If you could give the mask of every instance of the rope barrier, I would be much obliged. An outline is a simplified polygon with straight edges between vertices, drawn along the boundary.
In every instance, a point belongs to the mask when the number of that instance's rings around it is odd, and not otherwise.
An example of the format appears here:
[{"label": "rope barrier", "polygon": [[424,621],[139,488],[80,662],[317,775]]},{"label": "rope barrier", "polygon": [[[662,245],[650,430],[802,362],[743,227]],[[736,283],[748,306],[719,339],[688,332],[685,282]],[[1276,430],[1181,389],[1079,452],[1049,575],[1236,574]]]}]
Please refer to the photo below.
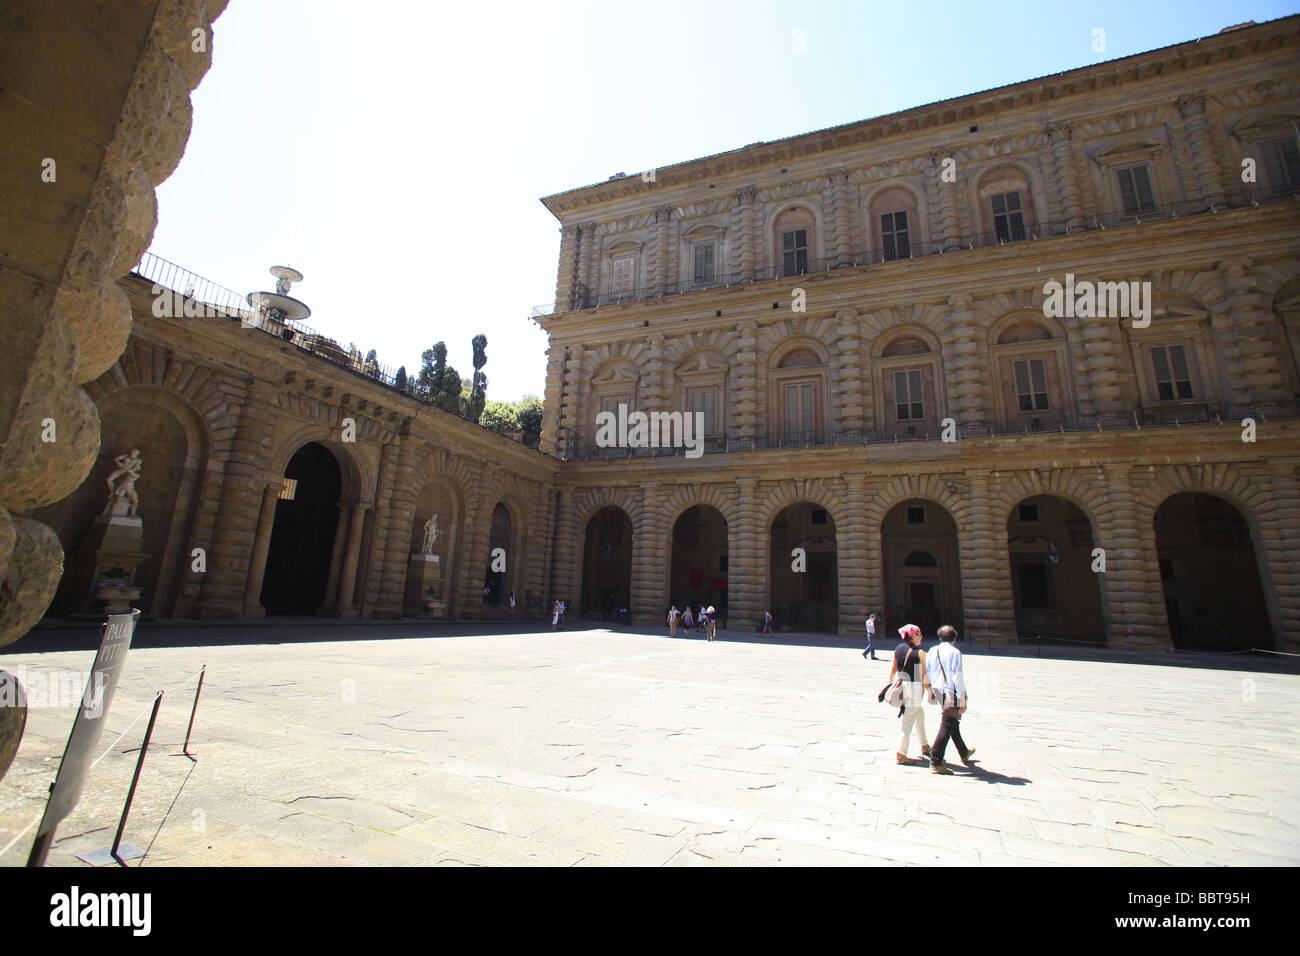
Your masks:
[{"label": "rope barrier", "polygon": [[150,711],[153,707],[152,699],[131,722],[127,727],[91,765],[90,769],[93,770],[97,765],[117,744],[124,737],[146,712]]}]

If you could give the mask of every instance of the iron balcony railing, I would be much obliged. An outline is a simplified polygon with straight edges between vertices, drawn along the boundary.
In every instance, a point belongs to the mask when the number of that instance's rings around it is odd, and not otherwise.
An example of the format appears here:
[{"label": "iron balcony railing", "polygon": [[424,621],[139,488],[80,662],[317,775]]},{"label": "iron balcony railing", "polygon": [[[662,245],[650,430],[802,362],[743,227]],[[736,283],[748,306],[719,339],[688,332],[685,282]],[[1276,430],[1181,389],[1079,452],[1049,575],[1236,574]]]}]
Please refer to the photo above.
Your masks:
[{"label": "iron balcony railing", "polygon": [[[1104,432],[1150,428],[1234,424],[1248,418],[1260,423],[1299,419],[1300,413],[1296,406],[1282,403],[1262,403],[1240,408],[1197,400],[1144,405],[1124,413],[1115,413],[1079,420],[1074,423],[1030,423],[1016,427],[973,424],[956,426],[958,439],[985,438],[1054,433]],[[714,436],[703,441],[701,453],[705,455],[746,453],[760,451],[820,447],[942,441],[943,428],[933,423],[912,425],[901,425],[881,430],[835,429],[753,438]],[[689,450],[682,447],[588,447],[574,429],[568,429],[561,434],[556,454],[564,460],[625,459],[655,457],[684,457]]]},{"label": "iron balcony railing", "polygon": [[[275,337],[353,374],[364,376],[396,392],[421,400],[415,389],[414,375],[408,376],[406,388],[397,386],[397,371],[393,366],[365,359],[359,349],[342,347],[337,341],[298,321],[278,319],[263,306],[250,304],[247,297],[147,251],[132,273],[153,285],[153,314],[158,317],[238,319],[243,326]],[[506,436],[535,449],[540,446],[540,433],[527,431],[517,431]],[[500,434],[477,423],[470,423],[485,430]]]},{"label": "iron balcony railing", "polygon": [[[1249,190],[1234,190],[1210,202],[1183,200],[1151,206],[1145,209],[1098,213],[1077,222],[1053,221],[1026,224],[1022,227],[967,234],[952,238],[921,242],[908,240],[902,249],[897,242],[892,255],[881,249],[810,260],[798,270],[788,271],[770,265],[699,279],[694,278],[618,291],[597,291],[580,282],[574,285],[568,311],[623,304],[780,279],[795,279],[803,275],[823,274],[840,269],[881,265],[892,262],[1059,237],[1069,234],[1183,219],[1228,210],[1257,207],[1300,199],[1300,188],[1276,189],[1266,187]],[[533,309],[534,316],[546,305]]]}]

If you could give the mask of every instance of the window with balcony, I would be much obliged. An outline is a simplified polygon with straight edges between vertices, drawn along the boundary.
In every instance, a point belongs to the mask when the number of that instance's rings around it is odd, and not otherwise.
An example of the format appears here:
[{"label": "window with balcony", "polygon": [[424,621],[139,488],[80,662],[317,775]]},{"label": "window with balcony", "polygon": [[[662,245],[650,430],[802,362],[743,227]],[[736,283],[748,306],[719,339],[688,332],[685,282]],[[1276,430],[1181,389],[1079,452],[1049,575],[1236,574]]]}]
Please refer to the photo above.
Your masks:
[{"label": "window with balcony", "polygon": [[1007,192],[994,194],[990,197],[995,234],[999,242],[1021,241],[1026,237],[1024,212],[1019,189]]},{"label": "window with balcony", "polygon": [[720,434],[721,430],[717,419],[719,385],[686,388],[686,410],[693,415],[700,412],[703,416],[704,429],[702,434],[706,437],[712,437]]},{"label": "window with balcony", "polygon": [[1300,187],[1300,153],[1295,136],[1289,136],[1262,141],[1259,147],[1269,188],[1274,192],[1286,192]]},{"label": "window with balcony", "polygon": [[1115,170],[1116,179],[1125,213],[1132,214],[1153,211],[1156,207],[1149,168],[1145,164],[1126,167]]},{"label": "window with balcony", "polygon": [[1047,387],[1047,380],[1044,359],[1029,359],[1013,361],[1014,376],[1019,409],[1022,413],[1045,410],[1050,408]]},{"label": "window with balcony", "polygon": [[692,243],[692,258],[693,262],[692,281],[696,284],[705,284],[712,283],[716,277],[716,243],[712,241],[705,241]]},{"label": "window with balcony", "polygon": [[885,262],[911,257],[907,211],[898,211],[884,214],[880,217],[881,229],[882,255]]},{"label": "window with balcony", "polygon": [[769,407],[772,412],[769,433],[772,438],[788,443],[815,443],[820,440],[826,423],[826,411],[825,407],[829,377],[826,359],[809,347],[796,346],[785,352],[769,376]]},{"label": "window with balcony", "polygon": [[1157,346],[1150,349],[1158,400],[1163,401],[1182,400],[1194,398],[1192,383],[1185,346]]},{"label": "window with balcony", "polygon": [[785,399],[784,434],[787,439],[795,441],[811,440],[814,435],[816,416],[815,398],[813,383],[790,383],[784,386]]},{"label": "window with balcony", "polygon": [[782,276],[792,276],[804,274],[808,272],[810,260],[809,254],[808,229],[796,229],[782,232]]},{"label": "window with balcony", "polygon": [[926,418],[922,388],[922,372],[918,369],[900,371],[894,372],[894,385],[897,421],[918,421]]}]

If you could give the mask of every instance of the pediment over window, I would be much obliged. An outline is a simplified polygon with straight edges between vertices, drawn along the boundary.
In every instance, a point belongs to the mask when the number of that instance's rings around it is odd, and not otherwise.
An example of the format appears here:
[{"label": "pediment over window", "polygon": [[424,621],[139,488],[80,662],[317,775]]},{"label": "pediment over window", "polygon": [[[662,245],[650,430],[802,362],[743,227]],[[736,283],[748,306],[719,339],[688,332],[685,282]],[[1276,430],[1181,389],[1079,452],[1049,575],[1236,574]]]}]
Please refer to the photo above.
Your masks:
[{"label": "pediment over window", "polygon": [[675,370],[678,375],[725,374],[729,367],[726,361],[721,356],[707,352],[704,352],[689,356],[680,363]]},{"label": "pediment over window", "polygon": [[794,348],[783,356],[777,367],[782,368],[789,368],[824,364],[821,358],[813,350],[806,348]]},{"label": "pediment over window", "polygon": [[639,381],[639,371],[629,362],[609,366],[593,375],[592,383],[600,385],[614,383],[635,383]]},{"label": "pediment over window", "polygon": [[1095,161],[1101,166],[1112,166],[1143,162],[1158,159],[1165,145],[1153,139],[1141,139],[1139,140],[1127,140],[1101,149],[1094,156]]},{"label": "pediment over window", "polygon": [[929,353],[931,349],[925,341],[918,337],[910,335],[904,335],[890,342],[881,353],[881,357],[886,358],[895,356],[925,354]]},{"label": "pediment over window", "polygon": [[1053,337],[1049,330],[1038,323],[1027,320],[1014,322],[1000,334],[997,341],[997,345],[1003,345],[1037,341],[1051,340]]}]

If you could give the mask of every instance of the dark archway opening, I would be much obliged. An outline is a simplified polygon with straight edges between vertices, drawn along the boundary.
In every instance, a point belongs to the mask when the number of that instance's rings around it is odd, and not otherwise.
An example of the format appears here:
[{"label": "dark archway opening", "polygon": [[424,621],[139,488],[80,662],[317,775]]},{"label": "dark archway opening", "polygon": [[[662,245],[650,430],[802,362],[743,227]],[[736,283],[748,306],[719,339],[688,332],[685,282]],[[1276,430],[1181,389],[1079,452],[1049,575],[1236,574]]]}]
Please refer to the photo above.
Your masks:
[{"label": "dark archway opening", "polygon": [[335,535],[338,523],[342,476],[337,461],[328,449],[318,443],[308,443],[295,453],[285,470],[285,486],[277,503],[260,601],[269,614],[310,615],[321,611],[327,587]]},{"label": "dark archway opening", "polygon": [[1276,645],[1270,622],[1249,525],[1238,509],[1222,498],[1198,492],[1183,492],[1168,498],[1155,513],[1154,529],[1171,639],[1176,649],[1226,651],[1254,648],[1274,649]]},{"label": "dark archway opening", "polygon": [[1013,507],[1007,519],[1008,548],[1018,639],[1023,643],[1046,641],[1105,646],[1107,630],[1100,574],[1091,570],[1095,564],[1093,526],[1087,515],[1069,500],[1048,494],[1025,499]]},{"label": "dark archway opening", "polygon": [[670,600],[680,610],[689,605],[695,613],[702,606],[714,606],[720,620],[725,620],[728,595],[728,526],[722,514],[712,506],[696,505],[683,512],[674,524],[671,547]]},{"label": "dark archway opening", "polygon": [[919,627],[926,638],[934,638],[940,625],[949,624],[964,632],[957,527],[949,512],[937,502],[924,499],[913,499],[898,503],[886,514],[881,526],[883,584],[886,606],[881,610],[887,634],[895,634],[902,625],[910,623]]},{"label": "dark archway opening", "polygon": [[496,607],[507,605],[510,590],[511,568],[514,557],[510,552],[511,544],[511,520],[509,511],[503,503],[498,503],[494,509],[490,531],[488,549],[488,561],[484,584],[484,604]]},{"label": "dark archway opening", "polygon": [[630,519],[621,508],[611,506],[602,509],[590,519],[586,528],[581,598],[579,608],[582,615],[601,620],[615,620],[620,611],[630,607],[633,527]]},{"label": "dark archway opening", "polygon": [[770,575],[772,611],[779,625],[787,630],[838,631],[838,579],[836,525],[828,510],[806,501],[786,506],[773,520],[770,533]]}]

